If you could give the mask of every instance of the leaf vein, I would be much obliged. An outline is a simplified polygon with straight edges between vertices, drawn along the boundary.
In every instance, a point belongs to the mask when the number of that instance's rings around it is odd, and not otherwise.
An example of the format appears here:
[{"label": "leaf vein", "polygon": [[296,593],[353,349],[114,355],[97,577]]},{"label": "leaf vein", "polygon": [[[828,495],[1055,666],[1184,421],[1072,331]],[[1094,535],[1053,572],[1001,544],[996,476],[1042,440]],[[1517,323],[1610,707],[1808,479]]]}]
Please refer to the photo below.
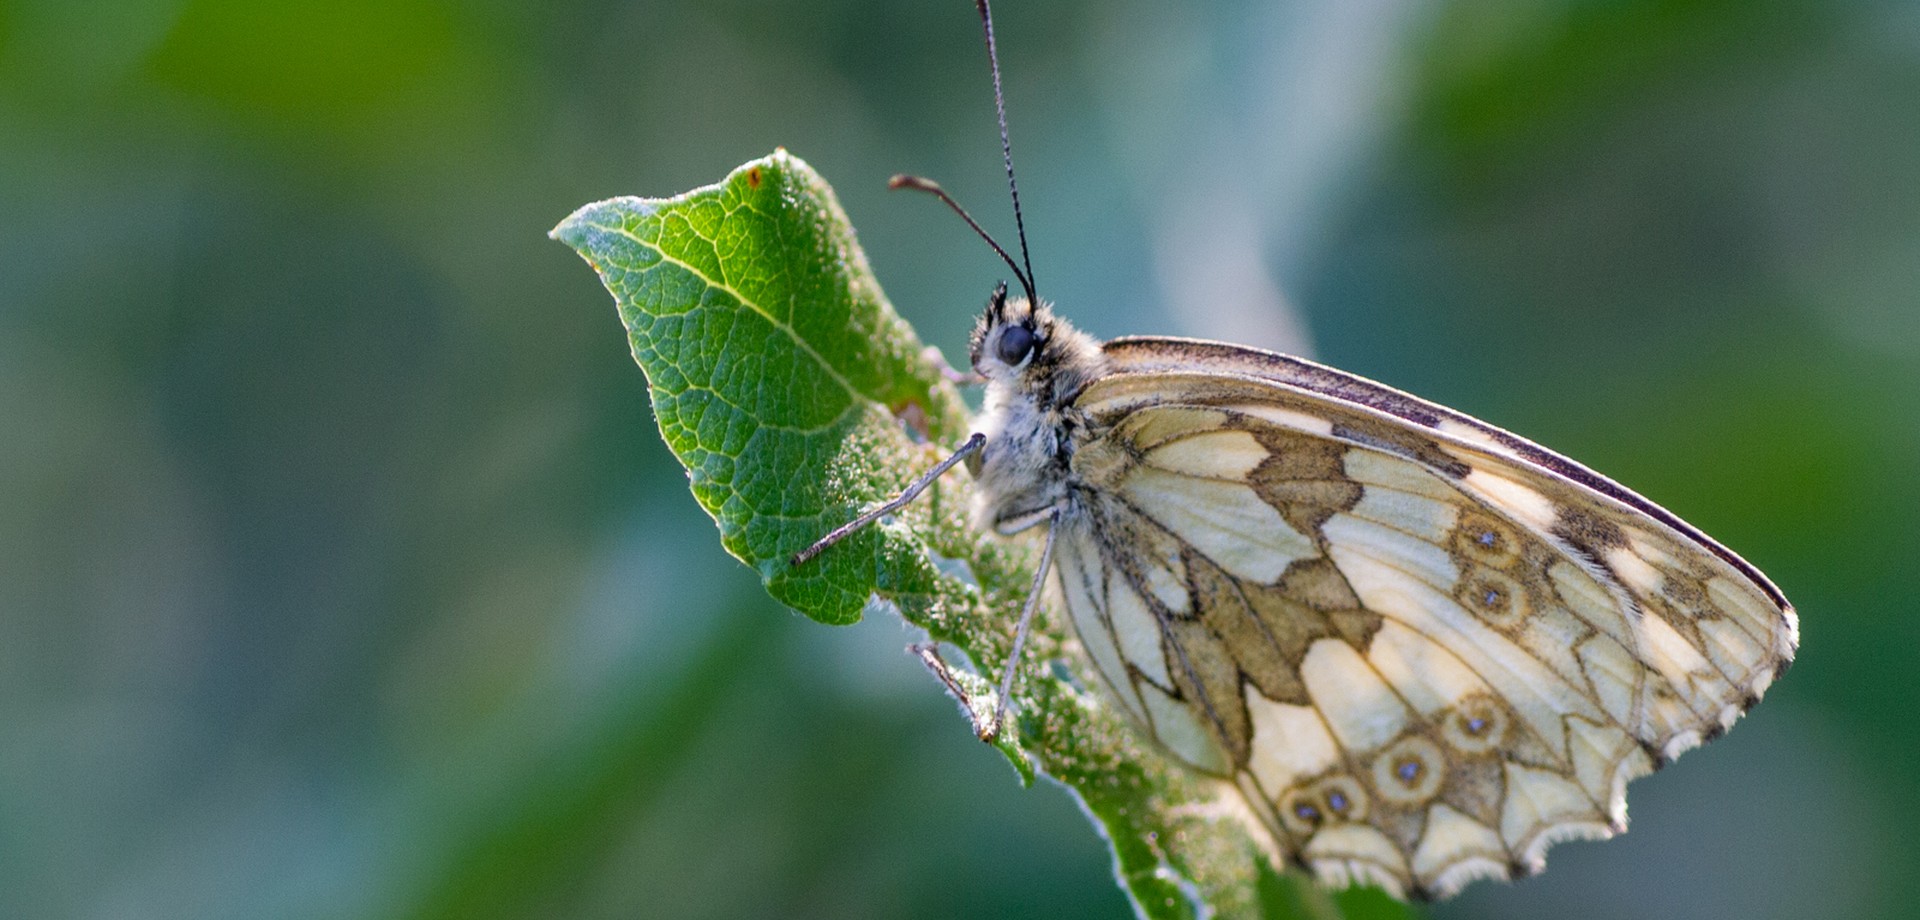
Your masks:
[{"label": "leaf vein", "polygon": [[820,354],[789,324],[776,317],[764,307],[726,283],[711,278],[695,266],[668,253],[657,244],[643,239],[621,226],[596,225],[598,229],[623,236],[637,244],[655,252],[663,262],[678,266],[712,287],[730,294],[744,306],[761,316],[790,337],[799,349],[817,362],[823,370],[851,396],[858,400],[874,401],[871,397],[863,393],[857,388]]}]

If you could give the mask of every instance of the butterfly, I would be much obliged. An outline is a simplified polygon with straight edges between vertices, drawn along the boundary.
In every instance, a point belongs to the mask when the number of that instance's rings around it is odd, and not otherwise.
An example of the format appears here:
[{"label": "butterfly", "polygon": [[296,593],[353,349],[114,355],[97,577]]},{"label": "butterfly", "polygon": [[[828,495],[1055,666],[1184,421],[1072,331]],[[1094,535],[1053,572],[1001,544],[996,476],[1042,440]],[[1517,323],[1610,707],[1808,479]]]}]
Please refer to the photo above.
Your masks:
[{"label": "butterfly", "polygon": [[977,726],[984,738],[1002,730],[1018,651],[1049,579],[1112,704],[1173,760],[1237,788],[1274,854],[1334,885],[1369,881],[1408,898],[1445,898],[1478,877],[1511,878],[1540,871],[1548,846],[1569,838],[1605,838],[1625,830],[1625,784],[1726,731],[1790,664],[1799,643],[1796,611],[1759,570],[1666,510],[1580,464],[1491,425],[1383,385],[1295,357],[1235,345],[1179,338],[1131,337],[1102,342],[1076,329],[1035,294],[1013,174],[989,7],[980,0],[1025,271],[935,183],[909,176],[893,183],[940,196],[1007,262],[1025,296],[996,286],[970,337],[970,361],[986,392],[973,437],[894,500],[847,523],[795,557],[799,565],[912,498],[961,462],[975,477],[975,523],[1006,536],[1044,526],[1045,545],[991,720]]}]

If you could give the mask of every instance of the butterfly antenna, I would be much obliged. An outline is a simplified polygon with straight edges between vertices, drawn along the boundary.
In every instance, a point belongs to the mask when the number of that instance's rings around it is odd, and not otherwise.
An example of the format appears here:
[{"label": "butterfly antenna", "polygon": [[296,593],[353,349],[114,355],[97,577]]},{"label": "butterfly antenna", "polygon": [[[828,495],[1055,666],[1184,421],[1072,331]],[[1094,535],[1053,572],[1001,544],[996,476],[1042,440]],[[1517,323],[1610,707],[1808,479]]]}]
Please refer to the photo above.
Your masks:
[{"label": "butterfly antenna", "polygon": [[1029,252],[1024,231],[1024,225],[1011,153],[1000,71],[989,0],[975,0],[982,22],[992,78],[1005,167],[1008,177],[1018,239],[1022,253],[1022,261],[1026,269],[1022,281],[1030,303],[1037,305]]},{"label": "butterfly antenna", "polygon": [[899,174],[890,178],[888,185],[890,189],[907,189],[925,192],[936,196],[958,215],[1003,259],[1027,293],[1030,302],[1037,303],[1030,278],[1010,256],[975,219],[936,183],[923,177],[905,174]]}]

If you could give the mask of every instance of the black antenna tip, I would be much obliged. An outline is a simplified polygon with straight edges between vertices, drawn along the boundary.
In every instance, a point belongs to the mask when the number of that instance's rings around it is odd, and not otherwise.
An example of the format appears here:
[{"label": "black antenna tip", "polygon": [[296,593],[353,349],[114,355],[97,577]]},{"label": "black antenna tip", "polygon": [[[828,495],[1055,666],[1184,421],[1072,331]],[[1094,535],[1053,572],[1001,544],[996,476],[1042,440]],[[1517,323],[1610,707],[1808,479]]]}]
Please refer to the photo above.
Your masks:
[{"label": "black antenna tip", "polygon": [[1030,300],[1038,301],[1033,291],[1033,275],[1012,159],[1005,104],[1001,81],[992,17],[988,0],[975,0],[977,10],[981,19],[993,86],[995,103],[1002,143],[1003,157],[1015,219],[1018,239],[1022,253],[1022,262],[1026,270],[1022,278]]}]

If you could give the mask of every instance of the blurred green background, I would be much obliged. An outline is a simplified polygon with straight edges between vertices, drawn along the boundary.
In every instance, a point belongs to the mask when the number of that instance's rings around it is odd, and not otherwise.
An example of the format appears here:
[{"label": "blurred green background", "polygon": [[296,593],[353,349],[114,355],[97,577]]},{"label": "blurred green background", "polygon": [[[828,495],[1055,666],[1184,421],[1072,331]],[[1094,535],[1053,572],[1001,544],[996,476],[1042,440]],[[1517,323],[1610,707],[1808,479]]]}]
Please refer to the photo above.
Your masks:
[{"label": "blurred green background", "polygon": [[[547,229],[581,203],[618,194],[671,195],[784,144],[833,181],[899,311],[959,362],[970,318],[1003,267],[932,201],[884,192],[892,171],[934,175],[1004,235],[1007,221],[987,75],[970,4],[849,0],[517,4],[428,0],[9,0],[0,6],[0,915],[11,918],[1124,917],[1103,844],[1059,788],[1024,790],[902,648],[912,637],[889,615],[833,630],[778,609],[722,550],[657,435],[609,297]],[[1632,834],[1556,848],[1548,874],[1515,886],[1478,884],[1439,917],[1881,917],[1910,915],[1920,796],[1919,680],[1920,342],[1920,3],[1803,0],[1485,0],[1177,4],[1006,0],[998,11],[1008,98],[1040,288],[1098,335],[1164,331],[1296,349],[1476,414],[1581,458],[1689,518],[1767,570],[1802,610],[1802,660],[1731,736],[1632,788]]]}]

